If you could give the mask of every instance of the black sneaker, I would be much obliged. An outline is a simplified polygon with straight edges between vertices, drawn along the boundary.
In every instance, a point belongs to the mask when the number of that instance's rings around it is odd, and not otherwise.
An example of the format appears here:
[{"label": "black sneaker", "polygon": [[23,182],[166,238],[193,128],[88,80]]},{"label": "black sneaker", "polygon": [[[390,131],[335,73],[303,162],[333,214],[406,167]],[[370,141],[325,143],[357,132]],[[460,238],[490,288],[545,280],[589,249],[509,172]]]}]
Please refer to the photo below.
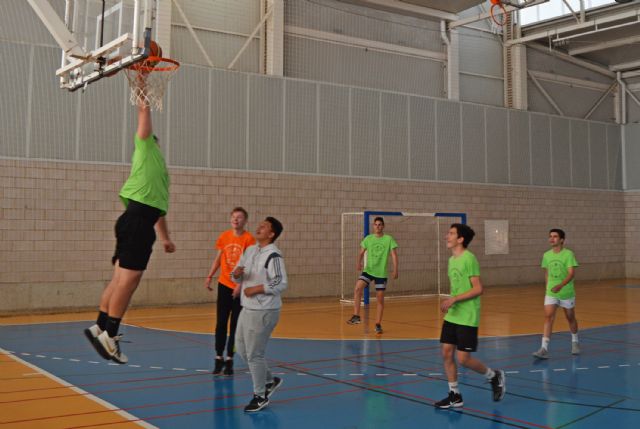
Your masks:
[{"label": "black sneaker", "polygon": [[360,324],[361,322],[361,317],[356,315],[354,315],[346,322],[351,325]]},{"label": "black sneaker", "polygon": [[277,377],[273,377],[273,381],[271,383],[267,383],[265,387],[265,394],[266,398],[269,398],[273,392],[274,392],[283,384],[283,380],[281,378]]},{"label": "black sneaker", "polygon": [[443,409],[462,407],[464,405],[462,397],[460,393],[455,393],[452,391],[450,391],[447,397],[435,403],[434,405],[436,408]]},{"label": "black sneaker", "polygon": [[375,333],[379,335],[383,333],[383,328],[382,330],[381,324],[376,324],[375,327]]},{"label": "black sneaker", "polygon": [[496,370],[494,377],[490,381],[492,389],[493,395],[493,401],[498,401],[502,400],[504,396],[506,391],[506,387],[505,376],[504,372],[500,370]]},{"label": "black sneaker", "polygon": [[233,365],[233,360],[231,359],[227,359],[225,362],[225,367],[223,373],[223,374],[228,376],[234,374]]},{"label": "black sneaker", "polygon": [[215,358],[215,364],[213,372],[213,375],[218,375],[222,374],[223,369],[224,365],[224,361],[223,358]]},{"label": "black sneaker", "polygon": [[266,397],[259,397],[261,396],[254,395],[253,399],[250,402],[244,409],[245,412],[255,412],[259,411],[265,407],[269,404],[269,399]]}]

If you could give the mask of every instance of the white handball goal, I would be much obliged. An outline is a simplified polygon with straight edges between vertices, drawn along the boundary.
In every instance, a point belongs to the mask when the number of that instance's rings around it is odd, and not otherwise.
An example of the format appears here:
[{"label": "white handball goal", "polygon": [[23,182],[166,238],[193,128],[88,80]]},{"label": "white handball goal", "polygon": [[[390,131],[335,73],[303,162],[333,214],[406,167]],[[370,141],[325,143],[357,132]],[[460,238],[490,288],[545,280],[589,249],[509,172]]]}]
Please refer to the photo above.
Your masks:
[{"label": "white handball goal", "polygon": [[[466,213],[419,213],[392,211],[365,211],[365,212],[341,213],[341,302],[353,304],[353,290],[360,273],[356,271],[356,265],[362,239],[371,232],[374,218],[381,216],[385,223],[384,233],[393,236],[398,245],[399,276],[396,280],[389,278],[385,294],[386,298],[409,297],[423,297],[449,294],[449,283],[447,277],[447,262],[449,255],[446,248],[445,235],[452,223],[466,223]],[[365,306],[369,301],[369,291],[367,287],[363,299]],[[389,276],[392,268],[391,259],[389,256]]]}]

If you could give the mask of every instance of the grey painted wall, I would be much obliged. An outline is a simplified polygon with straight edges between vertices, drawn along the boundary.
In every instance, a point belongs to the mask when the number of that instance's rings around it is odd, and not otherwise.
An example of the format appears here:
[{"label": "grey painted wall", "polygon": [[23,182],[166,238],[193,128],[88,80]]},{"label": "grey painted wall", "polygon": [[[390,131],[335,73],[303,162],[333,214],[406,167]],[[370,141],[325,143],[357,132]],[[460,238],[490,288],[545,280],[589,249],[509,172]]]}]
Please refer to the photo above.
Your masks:
[{"label": "grey painted wall", "polygon": [[[525,185],[558,186],[599,189],[621,189],[620,138],[619,126],[391,92],[183,65],[165,95],[165,111],[154,115],[154,125],[169,164],[175,166],[443,181]],[[13,60],[0,63],[1,76],[15,76],[11,81],[0,80],[3,95],[15,101],[12,108],[0,110],[0,156],[35,159],[127,163],[130,158],[130,140],[134,131],[124,76],[117,76],[94,83],[84,92],[69,93],[57,88],[53,72],[59,62],[58,49],[0,42],[0,52]]]}]

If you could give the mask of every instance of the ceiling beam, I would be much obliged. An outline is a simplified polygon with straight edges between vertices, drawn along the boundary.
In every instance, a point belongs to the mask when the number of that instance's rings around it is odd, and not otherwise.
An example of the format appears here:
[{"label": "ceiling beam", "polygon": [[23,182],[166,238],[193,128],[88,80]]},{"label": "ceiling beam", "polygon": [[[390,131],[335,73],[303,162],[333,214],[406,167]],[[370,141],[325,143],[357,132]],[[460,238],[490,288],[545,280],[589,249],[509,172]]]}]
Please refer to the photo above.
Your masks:
[{"label": "ceiling beam", "polygon": [[402,2],[398,0],[337,0],[341,2],[363,6],[379,10],[411,16],[419,18],[427,18],[441,20],[453,21],[459,19],[457,14],[431,8],[419,6]]},{"label": "ceiling beam", "polygon": [[591,52],[597,51],[638,43],[640,42],[640,35],[636,36],[632,36],[614,40],[593,44],[579,48],[573,49],[568,50],[569,55],[578,55]]},{"label": "ceiling beam", "polygon": [[[640,19],[640,4],[633,9],[608,15],[600,16],[595,17],[583,23],[570,25],[564,24],[559,24],[551,29],[529,33],[521,37],[505,42],[507,46],[524,43],[536,40],[543,39],[558,38],[565,33],[589,29],[598,29],[600,25],[633,18]],[[602,29],[607,30],[606,27]]]},{"label": "ceiling beam", "polygon": [[[486,19],[491,19],[491,12],[484,12],[472,16],[454,21],[449,24],[449,28],[452,29],[461,26],[467,25],[474,22]],[[529,7],[548,2],[550,0],[535,0],[526,6]],[[508,13],[520,9],[513,6],[508,5],[504,5],[504,10]]]},{"label": "ceiling beam", "polygon": [[609,70],[613,71],[634,70],[640,68],[640,60],[636,60],[628,62],[616,64],[609,66]]}]

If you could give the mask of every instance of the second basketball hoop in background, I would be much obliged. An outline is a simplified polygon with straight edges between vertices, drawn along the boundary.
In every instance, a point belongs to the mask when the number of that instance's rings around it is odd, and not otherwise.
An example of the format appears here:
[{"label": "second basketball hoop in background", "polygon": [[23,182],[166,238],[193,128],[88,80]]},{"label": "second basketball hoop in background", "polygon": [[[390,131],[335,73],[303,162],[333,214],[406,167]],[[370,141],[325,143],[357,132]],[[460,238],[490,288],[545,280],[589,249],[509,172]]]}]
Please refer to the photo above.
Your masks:
[{"label": "second basketball hoop in background", "polygon": [[126,74],[131,90],[130,102],[134,105],[148,106],[153,110],[161,111],[163,106],[163,96],[166,90],[168,83],[178,69],[180,65],[177,61],[167,58],[162,58],[162,49],[155,41],[151,41],[149,48],[149,56],[144,60],[131,65],[125,69]]}]

